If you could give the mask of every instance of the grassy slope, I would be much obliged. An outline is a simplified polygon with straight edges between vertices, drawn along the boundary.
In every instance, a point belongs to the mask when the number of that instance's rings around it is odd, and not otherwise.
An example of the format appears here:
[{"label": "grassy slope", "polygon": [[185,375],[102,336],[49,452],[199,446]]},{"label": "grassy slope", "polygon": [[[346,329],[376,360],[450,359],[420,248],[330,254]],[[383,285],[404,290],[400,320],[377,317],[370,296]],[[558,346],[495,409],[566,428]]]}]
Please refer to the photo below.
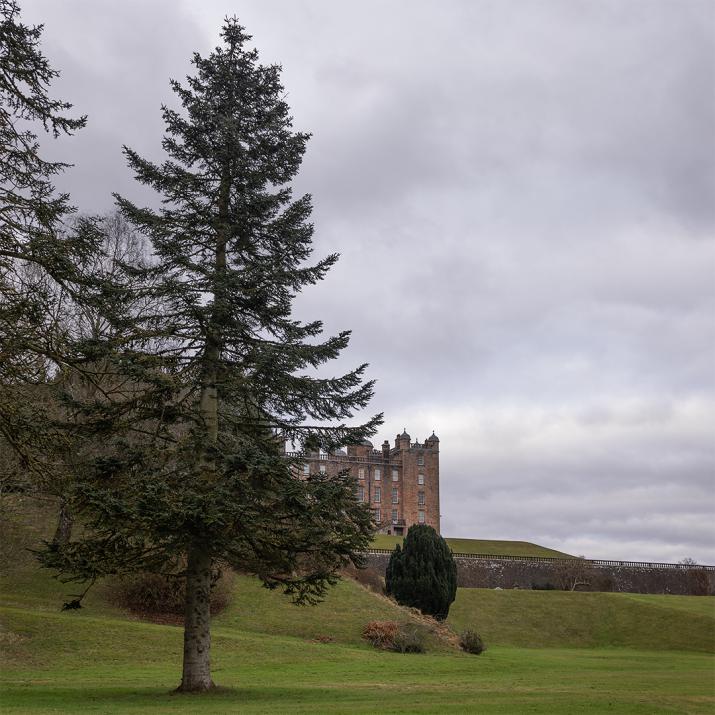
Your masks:
[{"label": "grassy slope", "polygon": [[658,650],[687,650],[715,653],[715,597],[675,596],[549,591],[459,589],[458,596],[450,611],[449,621],[457,630],[472,627],[482,634],[487,643],[531,647],[603,647],[620,646]]},{"label": "grassy slope", "polygon": [[[414,656],[375,652],[359,640],[359,629],[368,619],[394,617],[399,610],[346,580],[317,608],[292,607],[280,594],[260,588],[252,578],[238,577],[235,602],[214,621],[214,676],[219,683],[232,689],[202,697],[172,697],[166,693],[176,684],[180,669],[181,629],[136,621],[104,603],[97,593],[89,607],[77,612],[57,612],[62,587],[27,567],[4,583],[1,596],[6,604],[21,604],[25,598],[14,586],[34,592],[30,603],[0,608],[0,642],[4,656],[2,713],[197,713],[256,712],[463,712],[467,711],[556,713],[587,712],[650,713],[667,712],[713,712],[712,657],[699,652],[712,634],[713,614],[702,613],[711,599],[699,598],[551,592],[460,590],[450,620],[459,627],[476,623],[491,647],[479,659],[452,651]],[[317,635],[331,635],[337,642],[323,645],[310,642]],[[546,645],[591,646],[586,648],[538,647]],[[613,648],[621,642],[640,649]]]},{"label": "grassy slope", "polygon": [[[324,602],[315,606],[297,607],[278,591],[269,591],[261,586],[259,580],[245,576],[239,576],[233,602],[215,621],[216,626],[224,629],[283,636],[292,636],[312,640],[322,636],[328,636],[338,642],[366,647],[360,635],[363,625],[370,620],[409,620],[411,616],[387,599],[376,596],[349,579],[342,581],[330,591]],[[444,647],[433,640],[432,648]]]},{"label": "grassy slope", "polygon": [[[294,608],[278,593],[261,589],[253,579],[238,577],[235,602],[214,621],[214,678],[229,689],[198,697],[170,696],[180,673],[181,628],[143,623],[106,604],[98,590],[81,611],[59,613],[58,606],[69,589],[53,581],[28,562],[8,574],[1,585],[0,646],[2,653],[2,713],[169,713],[286,712],[325,713],[389,712],[602,713],[713,712],[713,656],[699,652],[712,634],[712,599],[700,598],[514,591],[460,591],[451,619],[457,626],[475,624],[485,634],[489,649],[478,658],[454,651],[409,656],[374,651],[359,640],[359,630],[366,620],[396,616],[396,607],[349,582],[342,583],[318,608]],[[317,644],[311,640],[320,634],[334,637],[335,643]]]},{"label": "grassy slope", "polygon": [[96,620],[75,614],[11,614],[14,627],[23,633],[22,653],[4,673],[3,713],[166,713],[291,712],[301,713],[435,712],[554,713],[593,712],[643,713],[678,712],[705,713],[711,711],[710,661],[701,655],[680,653],[664,657],[661,653],[620,650],[586,650],[493,648],[478,658],[461,655],[403,656],[340,645],[317,645],[293,638],[244,633],[217,628],[214,635],[214,678],[230,690],[198,697],[170,696],[179,671],[181,629],[107,619]]},{"label": "grassy slope", "polygon": [[[445,538],[453,552],[460,553],[495,555],[528,556],[571,558],[571,555],[527,542],[517,541],[473,539]],[[379,534],[374,537],[373,544],[375,548],[388,549],[393,549],[397,543],[402,543],[403,537]]]}]

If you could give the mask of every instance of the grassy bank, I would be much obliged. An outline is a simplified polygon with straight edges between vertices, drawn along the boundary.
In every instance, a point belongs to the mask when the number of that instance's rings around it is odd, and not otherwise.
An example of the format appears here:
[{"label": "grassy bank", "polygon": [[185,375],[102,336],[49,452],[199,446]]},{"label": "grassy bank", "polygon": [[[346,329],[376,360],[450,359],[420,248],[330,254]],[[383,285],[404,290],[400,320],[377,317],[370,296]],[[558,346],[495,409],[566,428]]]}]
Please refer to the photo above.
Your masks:
[{"label": "grassy bank", "polygon": [[121,713],[334,712],[338,713],[399,712],[449,712],[542,713],[615,712],[619,713],[712,712],[712,659],[702,654],[614,649],[532,649],[495,646],[479,657],[456,654],[398,655],[342,644],[315,644],[300,638],[252,633],[217,624],[214,634],[214,678],[227,689],[204,696],[178,696],[169,694],[178,681],[181,629],[75,613],[30,613],[8,608],[2,616],[15,635],[12,662],[3,667],[3,713]]},{"label": "grassy bank", "polygon": [[[522,556],[536,556],[558,558],[573,558],[571,555],[552,549],[528,542],[518,541],[451,538],[445,538],[453,552],[458,553],[493,555]],[[403,537],[381,534],[377,534],[373,541],[374,548],[384,549],[394,549],[395,545],[403,542]]]},{"label": "grassy bank", "polygon": [[180,677],[182,630],[178,627],[144,622],[107,602],[106,585],[92,593],[81,611],[60,612],[60,605],[75,588],[59,584],[18,552],[5,570],[0,588],[1,711],[14,714],[85,713],[373,713],[605,713],[711,713],[715,709],[713,639],[715,598],[555,592],[460,590],[449,619],[454,628],[474,627],[484,635],[489,649],[479,657],[466,655],[434,637],[427,654],[407,655],[375,651],[359,638],[363,624],[372,619],[408,619],[410,614],[348,579],[332,590],[323,605],[297,608],[277,592],[264,590],[253,577],[236,576],[234,597],[227,609],[213,620],[213,676],[222,689],[200,696],[172,695]]}]

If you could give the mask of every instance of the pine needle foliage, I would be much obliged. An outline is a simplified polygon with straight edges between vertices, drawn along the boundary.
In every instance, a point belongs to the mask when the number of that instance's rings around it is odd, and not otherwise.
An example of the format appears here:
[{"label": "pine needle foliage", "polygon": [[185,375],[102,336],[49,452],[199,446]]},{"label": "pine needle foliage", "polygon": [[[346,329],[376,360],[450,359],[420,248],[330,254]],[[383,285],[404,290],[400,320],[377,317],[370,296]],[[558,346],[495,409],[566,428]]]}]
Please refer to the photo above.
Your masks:
[{"label": "pine needle foliage", "polygon": [[70,502],[87,527],[82,534],[64,546],[49,545],[41,559],[66,579],[90,581],[107,574],[146,571],[186,574],[187,593],[182,691],[211,688],[209,653],[210,639],[208,606],[211,575],[219,563],[258,574],[268,588],[281,588],[298,603],[315,603],[337,579],[339,569],[351,562],[359,566],[374,529],[368,508],[355,499],[356,482],[347,474],[302,476],[301,459],[285,456],[285,440],[315,449],[360,442],[375,433],[382,415],[352,425],[354,413],[367,405],[374,391],[362,365],[344,375],[325,377],[316,370],[336,357],[348,345],[349,331],[323,339],[321,321],[301,322],[292,313],[292,301],[302,289],[322,279],[338,257],[332,254],[312,263],[311,196],[293,197],[290,184],[299,169],[309,135],[294,131],[277,65],[261,66],[244,29],[234,17],[223,24],[221,45],[207,57],[193,55],[194,74],[183,83],[170,81],[181,108],[163,107],[165,161],[156,164],[125,146],[126,158],[138,181],[154,189],[161,200],[161,209],[140,207],[124,196],[115,197],[123,216],[150,242],[153,258],[149,265],[124,264],[124,278],[96,288],[95,302],[114,329],[76,344],[76,353],[84,355],[85,377],[97,390],[66,391],[63,397],[74,439],[85,442],[87,458],[79,461]]},{"label": "pine needle foliage", "polygon": [[67,219],[74,211],[67,194],[55,192],[54,179],[70,165],[45,159],[40,150],[38,131],[56,138],[73,133],[85,125],[85,117],[69,117],[70,103],[51,97],[50,85],[59,75],[41,51],[42,27],[23,24],[18,3],[13,0],[0,0],[0,450],[13,453],[21,478],[13,481],[13,488],[26,489],[55,471],[58,443],[64,448],[65,440],[58,437],[49,417],[53,401],[46,384],[62,368],[63,310],[72,303],[83,280],[78,265],[95,252],[97,237],[91,221],[77,221],[73,230],[68,230]]},{"label": "pine needle foliage", "polygon": [[409,529],[402,549],[398,543],[390,558],[386,572],[386,593],[394,597],[399,604],[419,609],[423,613],[444,621],[447,617],[451,603],[455,600],[457,585],[457,569],[452,553],[446,542],[430,525],[413,525]]}]

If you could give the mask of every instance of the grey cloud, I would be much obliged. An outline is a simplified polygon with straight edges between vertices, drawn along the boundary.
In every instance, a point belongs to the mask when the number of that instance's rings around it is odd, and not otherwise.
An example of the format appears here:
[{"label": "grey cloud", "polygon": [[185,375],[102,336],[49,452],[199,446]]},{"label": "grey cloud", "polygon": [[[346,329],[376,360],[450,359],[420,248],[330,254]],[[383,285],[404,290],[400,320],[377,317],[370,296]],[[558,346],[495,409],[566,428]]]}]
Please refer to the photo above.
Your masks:
[{"label": "grey cloud", "polygon": [[[504,1],[331,3],[326,0],[271,2],[245,0],[238,9],[265,62],[280,62],[297,128],[314,132],[296,189],[314,193],[317,254],[338,250],[343,258],[325,282],[298,297],[297,315],[324,318],[328,332],[353,328],[352,346],[331,371],[370,361],[370,375],[379,379],[373,410],[387,413],[380,439],[407,428],[422,439],[434,428],[442,440],[442,500],[445,533],[457,536],[525,539],[592,556],[661,560],[691,557],[715,563],[712,426],[715,422],[715,240],[715,95],[715,13],[709,0],[550,0],[536,4]],[[26,20],[46,22],[45,49],[63,75],[55,90],[89,116],[89,127],[72,139],[50,143],[52,154],[77,164],[60,182],[84,211],[105,210],[115,190],[141,200],[154,200],[129,176],[119,149],[123,142],[154,158],[160,156],[160,103],[172,100],[167,78],[185,75],[192,51],[208,52],[217,41],[220,18],[238,11],[228,0],[130,2],[25,0]]]}]

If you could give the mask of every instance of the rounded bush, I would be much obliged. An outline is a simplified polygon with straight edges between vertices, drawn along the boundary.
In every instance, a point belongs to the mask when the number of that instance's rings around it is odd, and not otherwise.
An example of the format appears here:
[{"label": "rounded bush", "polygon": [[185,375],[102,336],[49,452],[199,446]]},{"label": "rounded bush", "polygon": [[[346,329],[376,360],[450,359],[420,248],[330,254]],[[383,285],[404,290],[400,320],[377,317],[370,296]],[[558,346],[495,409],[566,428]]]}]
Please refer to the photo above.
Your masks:
[{"label": "rounded bush", "polygon": [[416,626],[409,624],[402,624],[399,629],[393,640],[392,650],[402,653],[423,653],[426,649],[426,636],[423,630]]},{"label": "rounded bush", "polygon": [[460,641],[459,639],[460,646],[464,651],[469,653],[479,655],[486,649],[482,639],[477,632],[469,629],[467,629],[460,634]]}]

